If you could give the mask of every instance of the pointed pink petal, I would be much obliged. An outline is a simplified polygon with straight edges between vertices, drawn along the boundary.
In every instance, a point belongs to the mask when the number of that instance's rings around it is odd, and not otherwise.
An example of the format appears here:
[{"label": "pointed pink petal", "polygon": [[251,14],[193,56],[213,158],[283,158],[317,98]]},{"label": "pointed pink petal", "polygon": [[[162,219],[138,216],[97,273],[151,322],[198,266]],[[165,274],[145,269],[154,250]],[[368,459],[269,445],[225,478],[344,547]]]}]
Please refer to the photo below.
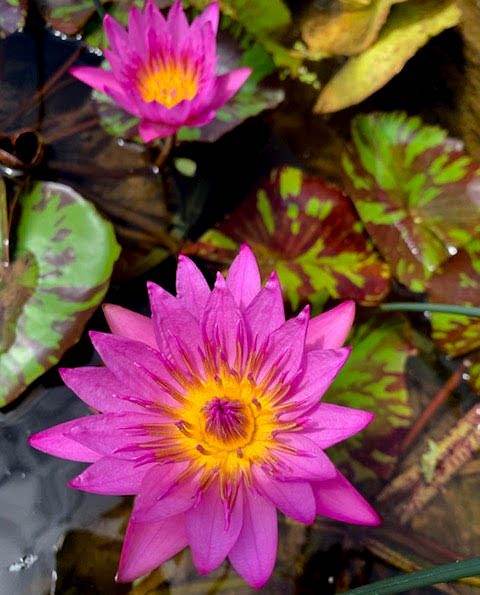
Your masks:
[{"label": "pointed pink petal", "polygon": [[240,88],[245,82],[252,72],[252,69],[247,67],[243,67],[217,77],[215,82],[216,88],[214,97],[210,107],[216,109],[228,102],[231,98]]},{"label": "pointed pink petal", "polygon": [[181,254],[178,258],[178,263],[176,277],[176,286],[177,298],[183,307],[193,315],[196,319],[201,319],[206,304],[210,294],[210,289],[202,273],[191,259]]},{"label": "pointed pink petal", "polygon": [[192,552],[195,565],[201,574],[210,572],[219,566],[224,560],[237,540],[242,527],[243,509],[243,497],[242,490],[239,490],[231,512],[229,522],[226,524],[224,504],[220,498],[219,483],[215,482],[204,494],[198,506],[185,513],[185,522],[188,539]]},{"label": "pointed pink petal", "polygon": [[105,457],[91,465],[82,473],[69,482],[69,486],[86,492],[107,495],[134,495],[139,493],[145,474],[150,473],[151,465],[145,465],[139,466],[136,461],[121,460],[109,457]]},{"label": "pointed pink petal", "polygon": [[177,484],[178,477],[188,467],[188,463],[172,463],[157,466],[149,472],[145,478],[139,494],[136,499],[132,518],[139,522],[155,522],[163,519],[189,510],[194,505],[197,486],[190,476]]},{"label": "pointed pink petal", "polygon": [[95,410],[102,412],[118,412],[135,411],[139,412],[143,409],[138,405],[121,399],[121,395],[126,395],[128,391],[107,368],[90,366],[69,369],[65,368],[59,370],[60,375],[67,386],[83,401]]},{"label": "pointed pink petal", "polygon": [[182,360],[181,351],[185,353],[191,365],[195,367],[199,374],[203,367],[200,350],[203,346],[203,339],[199,322],[190,311],[183,307],[182,303],[161,287],[149,281],[148,290],[156,339],[161,352],[168,355],[178,368],[185,368],[187,364]]},{"label": "pointed pink petal", "polygon": [[306,435],[314,441],[320,448],[325,449],[363,430],[374,418],[374,414],[366,411],[354,409],[333,404],[321,403],[317,408],[308,414],[309,421],[307,428],[308,431]]},{"label": "pointed pink petal", "polygon": [[243,244],[238,255],[231,264],[226,279],[226,284],[233,296],[236,302],[243,311],[252,300],[259,292],[261,288],[261,282],[259,268],[255,256],[250,248],[245,244]]},{"label": "pointed pink petal", "polygon": [[60,424],[39,432],[29,437],[28,442],[34,448],[48,454],[61,458],[75,461],[88,462],[94,462],[100,459],[102,455],[95,451],[79,443],[75,440],[68,436],[68,434],[72,427],[76,425],[81,417],[73,420]]},{"label": "pointed pink petal", "polygon": [[91,332],[90,336],[95,348],[108,368],[133,396],[138,396],[145,400],[175,406],[177,402],[166,392],[161,388],[159,381],[174,384],[162,361],[160,353],[152,349],[145,344],[116,335],[112,335],[105,333]]},{"label": "pointed pink petal", "polygon": [[112,333],[134,340],[144,343],[150,347],[158,350],[158,346],[155,337],[152,320],[148,317],[129,310],[117,305],[109,304],[104,304],[103,309],[105,317]]},{"label": "pointed pink petal", "polygon": [[294,419],[301,415],[308,409],[319,404],[320,400],[342,368],[351,352],[351,348],[343,348],[336,350],[320,350],[310,351],[306,353],[303,367],[305,372],[298,378],[298,385],[291,390],[292,397],[297,405],[297,410],[282,416],[283,420]]},{"label": "pointed pink petal", "polygon": [[337,476],[327,481],[317,482],[313,483],[312,486],[316,501],[317,513],[324,516],[349,523],[375,526],[381,524],[381,519],[378,515],[368,503],[341,473],[337,472]]},{"label": "pointed pink petal", "polygon": [[191,26],[192,33],[196,28],[201,29],[204,23],[210,23],[214,34],[217,34],[220,13],[219,6],[218,2],[213,2],[207,6],[199,16],[194,19]]},{"label": "pointed pink petal", "polygon": [[276,559],[278,534],[277,521],[277,515],[275,507],[262,496],[245,491],[244,496],[244,503],[243,526],[237,541],[230,552],[228,556],[236,572],[255,588],[261,588],[271,576]]},{"label": "pointed pink petal", "polygon": [[142,120],[139,125],[139,134],[141,138],[144,143],[148,143],[156,139],[165,137],[170,136],[178,130],[178,126],[174,126],[163,123],[157,122],[153,122],[145,120]]},{"label": "pointed pink petal", "polygon": [[310,483],[306,482],[297,482],[291,481],[285,482],[279,481],[267,474],[259,467],[253,465],[252,469],[255,480],[255,486],[264,497],[271,502],[285,515],[303,523],[310,524],[314,521],[316,514],[316,507],[315,500]]},{"label": "pointed pink petal", "polygon": [[174,43],[178,44],[189,35],[189,25],[180,0],[176,0],[169,10],[167,21],[167,26],[171,37]]},{"label": "pointed pink petal", "polygon": [[112,16],[107,14],[104,18],[103,23],[104,29],[109,41],[110,46],[113,51],[120,53],[124,52],[128,45],[128,35],[124,27],[117,22]]},{"label": "pointed pink petal", "polygon": [[246,331],[242,314],[237,304],[222,275],[218,273],[214,288],[210,296],[206,305],[202,322],[202,327],[206,336],[210,341],[213,346],[220,345],[227,358],[229,365],[234,366],[237,353],[237,343],[243,339],[246,335]]},{"label": "pointed pink petal", "polygon": [[[66,434],[67,437],[78,442],[82,445],[104,456],[115,454],[115,458],[126,459],[131,459],[145,454],[144,443],[156,438],[142,431],[145,425],[155,423],[157,418],[162,422],[162,418],[153,414],[127,413],[108,413],[92,415],[77,419],[75,424],[71,424]],[[142,447],[137,446],[142,443]],[[124,450],[127,446],[129,450]]]},{"label": "pointed pink petal", "polygon": [[146,31],[146,25],[143,12],[136,7],[132,5],[128,17],[128,29],[129,43],[130,47],[135,48],[136,54],[143,55],[145,51]]},{"label": "pointed pink petal", "polygon": [[310,320],[305,344],[308,349],[335,349],[341,347],[344,343],[349,333],[354,320],[355,312],[355,302],[348,300]]},{"label": "pointed pink petal", "polygon": [[288,320],[280,327],[270,335],[266,349],[266,356],[257,379],[258,383],[265,377],[273,366],[278,367],[284,374],[283,382],[289,383],[297,373],[301,365],[304,358],[304,350],[305,336],[308,324],[310,307],[308,306],[296,317]]},{"label": "pointed pink petal", "polygon": [[102,92],[106,93],[106,87],[113,89],[120,93],[119,85],[112,72],[105,70],[101,68],[84,66],[71,67],[69,71],[72,76],[73,76],[87,85]]},{"label": "pointed pink petal", "polygon": [[336,468],[319,446],[304,434],[289,432],[291,433],[277,433],[277,439],[281,442],[296,450],[295,454],[284,452],[278,453],[282,464],[286,465],[285,470],[282,465],[280,472],[283,480],[304,480],[311,481],[329,479],[336,476]]},{"label": "pointed pink petal", "polygon": [[285,322],[285,318],[283,300],[281,288],[277,274],[273,272],[265,285],[250,303],[244,312],[245,321],[249,329],[254,340],[256,339],[256,345],[259,349],[271,333],[281,326]]},{"label": "pointed pink petal", "polygon": [[157,523],[136,523],[130,520],[127,530],[116,578],[117,582],[130,582],[150,572],[185,548],[188,543],[185,530],[184,515],[182,514],[161,521]]}]

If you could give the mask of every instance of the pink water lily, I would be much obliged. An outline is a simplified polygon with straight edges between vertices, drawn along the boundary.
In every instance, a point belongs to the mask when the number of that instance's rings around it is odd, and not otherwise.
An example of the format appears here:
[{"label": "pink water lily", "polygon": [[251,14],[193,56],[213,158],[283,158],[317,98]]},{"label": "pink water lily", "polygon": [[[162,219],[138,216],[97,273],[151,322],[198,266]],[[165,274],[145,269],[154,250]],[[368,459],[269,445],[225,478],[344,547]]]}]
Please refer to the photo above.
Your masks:
[{"label": "pink water lily", "polygon": [[110,65],[110,70],[92,67],[74,67],[69,72],[88,85],[108,95],[123,109],[140,119],[139,132],[143,141],[147,142],[174,134],[181,126],[203,126],[215,118],[216,110],[228,101],[238,90],[249,76],[251,68],[240,68],[228,73],[217,75],[216,37],[219,19],[219,3],[213,2],[189,25],[180,1],[173,3],[166,20],[153,0],[148,0],[143,11],[133,6],[130,11],[127,31],[114,19],[108,15],[104,18],[104,26],[111,48],[105,51],[105,56]]},{"label": "pink water lily", "polygon": [[347,359],[351,349],[342,347],[353,321],[354,305],[350,300],[310,320],[308,307],[294,318],[285,321],[281,288],[274,272],[262,288],[257,263],[251,250],[244,245],[225,278],[219,273],[212,291],[192,260],[179,256],[176,298],[154,283],[149,284],[152,319],[110,304],[104,309],[112,334],[93,332],[91,338],[106,367],[88,367],[62,370],[63,381],[85,402],[100,413],[69,421],[31,436],[31,446],[59,457],[91,463],[70,485],[86,492],[136,496],[124,544],[117,579],[128,582],[152,570],[189,545],[197,568],[202,574],[214,570],[228,557],[236,571],[253,587],[262,587],[273,571],[277,548],[277,509],[299,522],[311,524],[318,514],[349,523],[378,525],[379,516],[331,462],[324,450],[362,430],[374,417],[370,413],[320,401]]}]

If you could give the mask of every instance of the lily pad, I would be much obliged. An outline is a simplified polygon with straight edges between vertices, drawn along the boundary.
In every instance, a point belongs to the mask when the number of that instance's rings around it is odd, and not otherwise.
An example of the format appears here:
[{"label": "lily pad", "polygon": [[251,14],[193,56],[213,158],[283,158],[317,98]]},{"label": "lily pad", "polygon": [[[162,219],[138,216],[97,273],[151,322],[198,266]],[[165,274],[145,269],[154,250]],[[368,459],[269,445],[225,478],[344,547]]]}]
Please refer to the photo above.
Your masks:
[{"label": "lily pad", "polygon": [[[453,256],[433,274],[428,284],[429,302],[443,303],[475,306],[479,305],[480,287],[480,240],[476,239]],[[439,345],[445,352],[454,357],[466,354],[480,348],[480,318],[440,313],[432,313],[431,318],[433,337]]]},{"label": "lily pad", "polygon": [[393,7],[389,19],[374,43],[359,55],[351,57],[329,81],[323,88],[314,109],[317,113],[331,113],[359,103],[381,88],[391,79],[400,72],[407,61],[432,37],[460,22],[461,12],[455,0],[411,0]]},{"label": "lily pad", "polygon": [[310,51],[328,56],[335,55],[353,55],[358,54],[370,46],[376,39],[389,14],[392,5],[406,0],[373,0],[367,3],[360,2],[356,3],[348,0],[341,0],[337,5],[317,8],[314,4],[303,21],[301,29],[302,37]]},{"label": "lily pad", "polygon": [[73,0],[37,0],[38,10],[48,23],[55,29],[67,35],[74,35],[80,32],[87,22],[96,11],[94,4],[91,0],[80,0],[80,2]]},{"label": "lily pad", "polygon": [[19,199],[20,212],[11,261],[0,268],[0,367],[2,371],[2,381],[0,385],[0,407],[14,400],[34,380],[58,362],[63,353],[78,340],[85,324],[106,293],[114,263],[120,253],[112,226],[99,215],[94,207],[68,186],[51,182],[37,182],[22,193]]},{"label": "lily pad", "polygon": [[357,328],[347,342],[354,347],[346,364],[325,397],[324,401],[351,407],[365,409],[374,413],[376,417],[367,428],[347,441],[334,447],[330,452],[336,463],[349,472],[349,476],[357,481],[380,478],[384,479],[389,476],[397,460],[402,439],[414,420],[414,412],[410,403],[406,382],[405,367],[407,357],[413,353],[413,348],[408,339],[408,325],[401,316],[392,316],[384,319],[373,319]]},{"label": "lily pad", "polygon": [[27,10],[28,1],[22,0],[0,0],[0,38],[3,38],[13,33],[24,26]]},{"label": "lily pad", "polygon": [[480,232],[480,167],[467,156],[460,141],[448,138],[446,131],[434,126],[423,125],[421,119],[396,112],[359,115],[352,122],[353,144],[343,155],[346,188],[377,247],[387,262],[391,265],[393,274],[412,291],[425,292],[427,280],[437,268]]},{"label": "lily pad", "polygon": [[338,188],[328,185],[320,179],[306,176],[298,168],[284,167],[272,172],[269,178],[233,213],[215,228],[206,232],[189,251],[224,265],[230,264],[242,242],[247,242],[257,255],[264,278],[274,269],[277,271],[287,298],[295,310],[303,299],[320,306],[330,297],[337,299],[352,298],[364,305],[374,305],[384,298],[389,289],[389,269],[374,250],[348,199]]}]

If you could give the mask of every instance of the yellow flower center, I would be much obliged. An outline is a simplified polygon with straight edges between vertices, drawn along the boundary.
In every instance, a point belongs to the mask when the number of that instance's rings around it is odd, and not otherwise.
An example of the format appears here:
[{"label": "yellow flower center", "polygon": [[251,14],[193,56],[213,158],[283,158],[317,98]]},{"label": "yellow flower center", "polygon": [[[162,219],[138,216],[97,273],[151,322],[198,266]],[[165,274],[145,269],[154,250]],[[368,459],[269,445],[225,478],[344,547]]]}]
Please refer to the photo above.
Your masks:
[{"label": "yellow flower center", "polygon": [[191,100],[196,96],[198,89],[198,75],[188,62],[171,60],[166,63],[159,61],[144,67],[138,74],[137,83],[138,89],[143,99],[147,102],[155,101],[168,108],[172,108],[183,100]]}]

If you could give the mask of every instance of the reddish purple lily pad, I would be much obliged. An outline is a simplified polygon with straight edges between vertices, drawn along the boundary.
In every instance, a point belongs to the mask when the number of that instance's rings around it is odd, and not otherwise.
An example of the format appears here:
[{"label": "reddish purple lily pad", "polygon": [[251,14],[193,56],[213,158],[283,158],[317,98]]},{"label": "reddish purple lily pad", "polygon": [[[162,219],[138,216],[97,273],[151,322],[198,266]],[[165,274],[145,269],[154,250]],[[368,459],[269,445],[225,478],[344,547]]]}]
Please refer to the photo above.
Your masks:
[{"label": "reddish purple lily pad", "polygon": [[437,127],[424,125],[419,117],[410,118],[404,113],[374,113],[355,117],[352,124],[353,143],[343,155],[346,188],[377,247],[387,262],[391,265],[393,274],[411,290],[421,292],[425,290],[427,280],[438,267],[480,233],[480,167],[466,155],[461,142],[447,137],[447,132]]},{"label": "reddish purple lily pad", "polygon": [[186,249],[190,252],[226,266],[232,261],[241,243],[245,242],[255,251],[264,278],[275,268],[279,276],[285,293],[294,310],[304,299],[320,307],[329,297],[336,299],[351,298],[364,305],[374,305],[383,299],[389,290],[389,268],[376,253],[364,231],[349,200],[338,188],[328,185],[320,179],[306,176],[298,168],[284,167],[272,172],[269,178],[234,212],[215,228],[206,232],[197,243]]}]

